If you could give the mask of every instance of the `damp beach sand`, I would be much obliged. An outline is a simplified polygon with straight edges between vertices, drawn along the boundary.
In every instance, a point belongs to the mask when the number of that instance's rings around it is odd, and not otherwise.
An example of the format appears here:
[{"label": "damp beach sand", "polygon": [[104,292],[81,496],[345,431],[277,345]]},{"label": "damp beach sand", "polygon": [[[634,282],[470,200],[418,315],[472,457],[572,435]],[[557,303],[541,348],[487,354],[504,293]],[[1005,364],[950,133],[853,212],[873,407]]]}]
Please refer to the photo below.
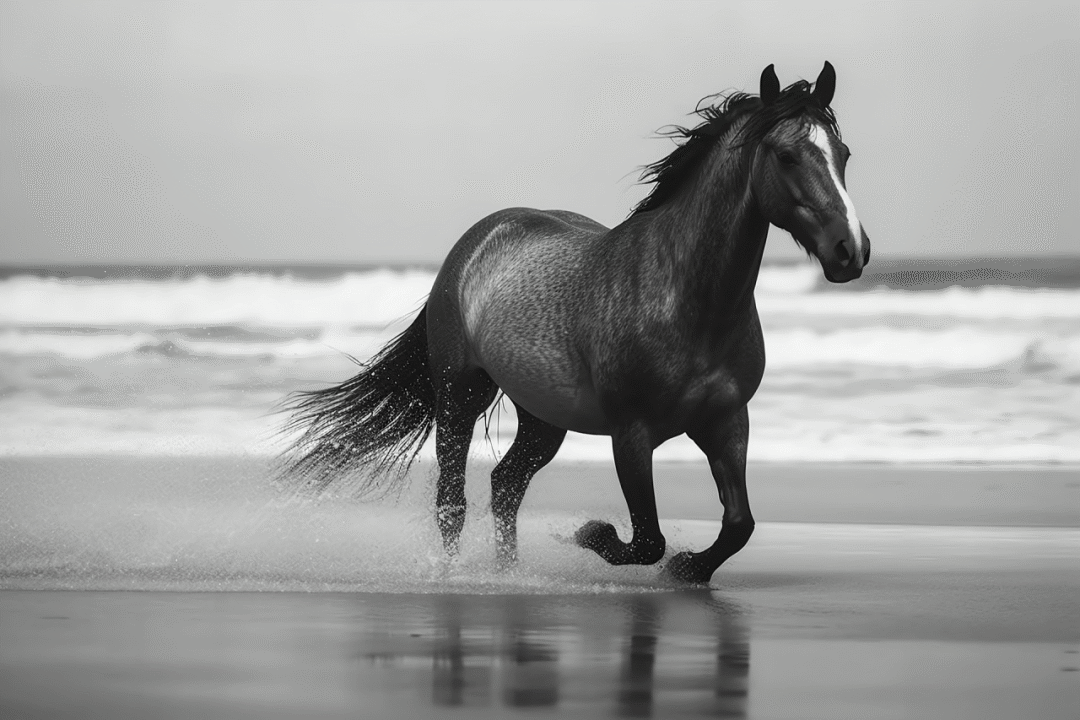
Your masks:
[{"label": "damp beach sand", "polygon": [[[471,514],[458,563],[443,562],[429,512],[425,467],[397,503],[357,504],[344,498],[282,500],[268,482],[268,463],[261,458],[148,458],[143,457],[0,458],[0,715],[6,718],[109,717],[503,717],[512,715],[797,718],[1073,718],[1080,701],[1080,471],[1074,468],[930,467],[826,464],[752,465],[748,478],[758,529],[749,546],[716,573],[709,589],[673,589],[660,582],[655,568],[612,568],[566,540],[589,517],[620,520],[625,513],[610,464],[556,463],[538,476],[521,512],[521,566],[509,573],[494,573],[483,460],[470,472]],[[657,492],[663,526],[673,550],[702,546],[718,529],[719,504],[704,467],[668,463],[657,468]]]}]

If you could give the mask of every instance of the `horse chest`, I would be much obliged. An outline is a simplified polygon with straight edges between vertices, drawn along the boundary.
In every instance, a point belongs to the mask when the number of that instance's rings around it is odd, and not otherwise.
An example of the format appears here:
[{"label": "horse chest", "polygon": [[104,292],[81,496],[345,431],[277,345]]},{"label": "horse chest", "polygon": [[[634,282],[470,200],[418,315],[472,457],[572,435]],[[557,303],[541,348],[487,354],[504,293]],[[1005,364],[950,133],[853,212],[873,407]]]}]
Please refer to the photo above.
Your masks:
[{"label": "horse chest", "polygon": [[632,389],[623,384],[622,392],[639,394],[638,408],[650,423],[663,430],[662,434],[679,434],[703,419],[723,417],[744,407],[756,392],[764,372],[764,349],[759,326],[751,317],[749,322],[741,324],[737,332],[725,335],[722,340],[694,338],[683,343],[666,343],[650,357],[641,361],[648,369],[645,373],[625,372],[624,376],[637,378]]},{"label": "horse chest", "polygon": [[705,374],[697,386],[692,386],[687,395],[688,404],[698,411],[709,415],[722,414],[738,410],[747,404],[756,391],[761,379],[761,373],[752,368],[746,367],[744,363],[726,363]]}]

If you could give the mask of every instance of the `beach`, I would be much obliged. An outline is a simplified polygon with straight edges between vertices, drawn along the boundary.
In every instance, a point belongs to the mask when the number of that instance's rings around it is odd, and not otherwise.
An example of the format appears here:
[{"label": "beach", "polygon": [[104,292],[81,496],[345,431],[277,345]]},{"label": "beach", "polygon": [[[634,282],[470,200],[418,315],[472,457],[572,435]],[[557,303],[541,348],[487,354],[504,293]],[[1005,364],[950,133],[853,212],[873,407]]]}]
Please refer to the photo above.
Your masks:
[{"label": "beach", "polygon": [[[265,2],[0,3],[0,720],[567,718],[643,718],[1080,720],[1080,155],[1076,141],[1080,4],[721,3]],[[522,478],[536,472],[510,529]]]},{"label": "beach", "polygon": [[[470,513],[459,561],[442,559],[426,493],[430,468],[417,468],[411,486],[394,501],[361,504],[347,497],[285,499],[271,481],[266,457],[148,458],[100,456],[0,459],[0,713],[5,717],[503,717],[507,715],[801,718],[890,717],[1071,718],[1080,704],[1080,469],[904,467],[812,464],[752,465],[747,475],[759,528],[747,548],[719,570],[706,590],[667,586],[655,567],[612,568],[566,539],[588,517],[608,518],[627,529],[613,470],[601,463],[554,463],[537,477],[521,511],[521,563],[508,573],[495,572],[482,460],[469,475]],[[670,550],[705,546],[715,535],[720,506],[704,467],[669,462],[656,468],[657,495]]]}]

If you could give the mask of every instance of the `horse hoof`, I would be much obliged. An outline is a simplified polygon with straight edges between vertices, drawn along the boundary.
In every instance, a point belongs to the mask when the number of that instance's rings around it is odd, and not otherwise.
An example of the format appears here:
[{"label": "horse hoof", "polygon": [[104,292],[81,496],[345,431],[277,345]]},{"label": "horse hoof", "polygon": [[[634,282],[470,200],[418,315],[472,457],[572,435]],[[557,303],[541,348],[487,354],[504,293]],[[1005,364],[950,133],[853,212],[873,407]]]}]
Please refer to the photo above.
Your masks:
[{"label": "horse hoof", "polygon": [[713,571],[704,566],[696,560],[692,552],[680,552],[671,558],[665,567],[662,574],[677,582],[696,585],[705,585],[709,583]]},{"label": "horse hoof", "polygon": [[619,542],[617,532],[613,525],[604,521],[592,520],[583,525],[575,534],[574,538],[577,545],[583,548],[592,550],[603,556],[605,551],[615,543]]}]

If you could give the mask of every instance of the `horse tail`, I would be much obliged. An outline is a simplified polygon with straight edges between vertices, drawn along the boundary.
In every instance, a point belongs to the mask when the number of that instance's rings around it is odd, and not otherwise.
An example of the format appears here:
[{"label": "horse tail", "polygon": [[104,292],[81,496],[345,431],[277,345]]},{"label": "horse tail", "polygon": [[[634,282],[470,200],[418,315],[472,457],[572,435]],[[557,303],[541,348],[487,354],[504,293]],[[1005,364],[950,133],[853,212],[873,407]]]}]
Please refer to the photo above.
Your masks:
[{"label": "horse tail", "polygon": [[316,390],[295,392],[285,401],[283,410],[291,413],[283,432],[304,431],[285,453],[281,476],[299,487],[321,491],[340,478],[352,476],[360,494],[383,493],[399,489],[406,473],[435,426],[436,394],[429,366],[425,306],[407,329],[382,348],[371,360],[365,363],[352,358],[362,369],[357,375],[338,385]]}]

